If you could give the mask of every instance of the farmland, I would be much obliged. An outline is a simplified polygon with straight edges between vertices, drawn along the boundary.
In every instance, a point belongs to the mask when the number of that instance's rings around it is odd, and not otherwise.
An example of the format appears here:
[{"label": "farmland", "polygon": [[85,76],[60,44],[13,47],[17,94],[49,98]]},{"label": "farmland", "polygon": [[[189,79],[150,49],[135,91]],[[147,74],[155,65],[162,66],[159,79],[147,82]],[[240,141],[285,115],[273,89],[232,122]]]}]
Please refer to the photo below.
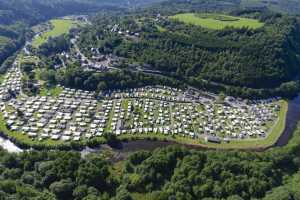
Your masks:
[{"label": "farmland", "polygon": [[75,22],[71,20],[60,19],[50,20],[51,26],[51,30],[45,32],[35,38],[32,43],[34,47],[38,47],[39,46],[45,42],[51,37],[56,37],[63,34],[68,33],[70,29],[76,25],[76,22]]},{"label": "farmland", "polygon": [[172,19],[178,20],[182,22],[199,26],[210,29],[220,30],[225,28],[226,27],[231,27],[238,28],[247,27],[252,29],[256,29],[262,27],[264,24],[254,19],[245,18],[219,14],[209,14],[205,13],[201,14],[189,13],[185,13],[183,14],[179,14],[169,17]]}]

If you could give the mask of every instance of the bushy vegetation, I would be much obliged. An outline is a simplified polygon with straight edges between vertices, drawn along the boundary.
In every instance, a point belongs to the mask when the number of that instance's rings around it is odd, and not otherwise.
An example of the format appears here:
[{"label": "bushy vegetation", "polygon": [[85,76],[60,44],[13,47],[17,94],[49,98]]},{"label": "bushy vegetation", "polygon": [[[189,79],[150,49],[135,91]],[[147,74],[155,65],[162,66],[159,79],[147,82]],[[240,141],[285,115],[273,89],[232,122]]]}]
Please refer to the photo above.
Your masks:
[{"label": "bushy vegetation", "polygon": [[[53,1],[41,0],[43,1],[31,0],[24,0],[12,1],[0,0],[0,65],[9,57],[11,56],[25,44],[26,38],[32,36],[28,26],[34,25],[40,22],[45,21],[54,17],[62,16],[72,14],[89,11],[93,10],[93,12],[101,8],[97,6],[88,3],[88,4],[83,1],[78,0],[77,2],[67,0]],[[5,71],[6,67],[1,67],[1,71]]]},{"label": "bushy vegetation", "polygon": [[[300,25],[298,18],[266,12],[259,13],[250,11],[235,11],[239,15],[246,15],[264,22],[264,26],[256,30],[245,28],[227,28],[220,30],[210,30],[200,27],[165,19],[157,21],[150,17],[144,17],[133,15],[110,19],[102,16],[94,20],[95,25],[83,31],[79,41],[81,49],[86,55],[90,55],[90,47],[98,48],[101,53],[106,54],[113,53],[121,57],[125,57],[130,62],[144,64],[153,69],[158,70],[171,77],[183,80],[197,87],[223,88],[229,94],[237,93],[241,96],[258,96],[263,97],[283,94],[282,88],[288,85],[295,85],[285,92],[289,94],[294,94],[299,90],[298,82],[291,82],[298,73],[300,60],[298,55],[300,51],[299,39]],[[130,40],[106,29],[109,24],[120,24],[122,29],[141,33],[139,40]]]},{"label": "bushy vegetation", "polygon": [[4,0],[0,0],[0,12],[1,24],[13,24],[17,21],[21,21],[27,24],[34,25],[42,21],[46,21],[54,17],[64,16],[74,14],[92,12],[98,11],[107,7],[114,9],[110,6],[119,7],[123,7],[126,5],[123,0],[105,0],[101,1],[93,0],[88,1],[82,0],[51,0],[53,1],[45,0],[14,0],[10,1]]},{"label": "bushy vegetation", "polygon": [[40,152],[30,151],[16,155],[0,151],[0,199],[65,199],[83,199],[88,200],[92,199],[99,200],[112,199],[116,200],[145,199],[158,200],[179,199],[183,200],[204,199],[252,199],[275,200],[299,199],[299,176],[300,128],[299,126],[292,139],[286,147],[272,149],[262,153],[230,151],[207,151],[191,150],[178,146],[174,146],[155,150],[151,152],[147,151],[142,151],[132,154],[125,160],[119,163],[112,163],[109,158],[110,153],[91,154],[82,158],[79,152],[51,151]]},{"label": "bushy vegetation", "polygon": [[279,0],[275,1],[271,0],[241,0],[241,2],[240,6],[243,7],[257,9],[270,9],[274,11],[279,12],[297,15],[300,11],[300,1],[298,0]]},{"label": "bushy vegetation", "polygon": [[[108,10],[110,11],[122,8],[123,10],[134,5],[129,5],[127,1],[123,0],[102,0],[104,1],[91,0],[87,1],[83,0],[34,0],[13,0],[9,1],[5,0],[0,0],[0,64],[24,45],[26,36],[32,36],[30,33],[29,27],[48,20],[57,17],[75,14],[83,14],[91,12],[95,12],[101,10]],[[159,0],[152,0],[142,1],[139,0],[134,2],[139,6],[151,3],[152,1],[156,2]]]},{"label": "bushy vegetation", "polygon": [[167,85],[180,88],[185,86],[181,82],[161,76],[153,76],[142,73],[128,71],[124,70],[108,72],[99,73],[95,73],[90,71],[84,71],[79,65],[73,65],[75,66],[70,66],[66,69],[61,69],[57,71],[50,69],[43,69],[41,73],[42,79],[47,81],[51,84],[60,84],[69,87],[87,90],[94,91],[114,89],[121,89],[141,87],[147,85]]},{"label": "bushy vegetation", "polygon": [[[0,19],[0,65],[9,57],[13,55],[22,45],[25,41],[26,33],[25,35],[26,28],[23,24],[19,23],[18,23],[11,25],[1,25],[1,16]],[[0,71],[5,71],[6,67],[2,66]]]},{"label": "bushy vegetation", "polygon": [[152,7],[152,11],[155,13],[160,10],[167,10],[171,14],[179,12],[184,13],[182,12],[197,11],[201,11],[205,12],[210,11],[214,11],[218,12],[222,11],[231,11],[239,8],[255,10],[261,11],[265,11],[270,10],[276,12],[288,14],[296,15],[300,13],[300,0],[275,0],[277,1],[271,0],[209,0],[211,1],[203,0],[191,0],[187,1],[181,0],[167,0],[163,2]]}]

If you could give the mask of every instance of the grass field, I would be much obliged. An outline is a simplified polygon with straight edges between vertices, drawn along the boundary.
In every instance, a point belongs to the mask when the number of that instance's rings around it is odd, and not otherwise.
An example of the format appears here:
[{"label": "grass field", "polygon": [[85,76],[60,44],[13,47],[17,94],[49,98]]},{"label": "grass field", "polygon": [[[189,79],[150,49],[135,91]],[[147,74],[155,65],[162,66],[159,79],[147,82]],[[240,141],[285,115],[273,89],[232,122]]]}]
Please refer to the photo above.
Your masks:
[{"label": "grass field", "polygon": [[5,75],[4,74],[0,74],[0,83],[1,85],[3,81],[5,77]]},{"label": "grass field", "polygon": [[50,37],[56,37],[63,34],[68,33],[71,28],[77,25],[77,22],[70,20],[58,19],[54,19],[56,20],[51,20],[50,23],[51,23],[53,28],[49,31],[44,33],[40,36],[35,38],[32,44],[35,47],[37,47],[46,42],[49,38]]},{"label": "grass field", "polygon": [[8,38],[0,35],[0,45],[5,45],[10,42],[12,41]]},{"label": "grass field", "polygon": [[246,18],[236,17],[227,15],[217,14],[209,14],[201,13],[203,14],[189,13],[182,13],[184,14],[179,14],[169,17],[172,19],[178,20],[185,23],[196,25],[206,28],[218,30],[223,29],[226,27],[231,27],[238,28],[247,27],[252,29],[256,29],[261,27],[265,24],[258,21],[258,20]]},{"label": "grass field", "polygon": [[42,87],[40,91],[40,94],[38,95],[42,96],[46,96],[50,95],[52,97],[58,97],[63,90],[61,87],[56,86],[56,87],[49,88],[45,87]]}]

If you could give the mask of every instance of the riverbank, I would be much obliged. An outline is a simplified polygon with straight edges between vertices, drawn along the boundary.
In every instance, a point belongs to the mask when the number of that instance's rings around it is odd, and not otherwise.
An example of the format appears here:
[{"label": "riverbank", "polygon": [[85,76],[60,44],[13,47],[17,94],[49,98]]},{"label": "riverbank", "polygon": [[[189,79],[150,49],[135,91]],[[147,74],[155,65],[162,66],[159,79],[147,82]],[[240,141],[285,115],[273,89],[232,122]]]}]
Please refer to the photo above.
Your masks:
[{"label": "riverbank", "polygon": [[[146,142],[154,143],[153,147],[161,147],[176,144],[182,145],[190,148],[203,149],[234,149],[258,151],[263,151],[280,143],[281,144],[284,142],[279,141],[282,134],[289,135],[294,130],[286,128],[286,124],[287,116],[292,115],[287,111],[294,112],[294,110],[290,109],[287,101],[281,100],[281,109],[279,113],[279,117],[277,123],[272,128],[266,139],[248,140],[238,140],[227,142],[223,142],[219,144],[215,143],[208,143],[203,140],[205,139],[195,139],[178,136],[169,136],[162,134],[157,134],[151,133],[147,134],[131,135],[126,134],[118,137],[119,143],[117,148],[121,150],[125,146],[129,147],[131,142],[135,146],[139,146],[142,150]],[[16,147],[23,149],[30,149],[30,148],[38,150],[48,149],[59,150],[81,150],[86,147],[95,148],[100,147],[108,141],[103,137],[99,137],[91,140],[87,140],[79,142],[72,142],[54,141],[49,139],[40,141],[32,139],[26,135],[8,130],[1,114],[0,115],[0,136],[8,140],[16,145]],[[299,114],[300,112],[300,105],[299,107]],[[286,139],[287,135],[283,138]],[[156,142],[159,145],[155,145]]]},{"label": "riverbank", "polygon": [[279,117],[278,120],[271,129],[270,133],[268,134],[266,138],[262,139],[258,139],[232,140],[228,142],[214,143],[209,142],[205,142],[203,138],[199,139],[194,139],[185,137],[175,136],[169,137],[171,136],[166,136],[162,134],[156,135],[158,134],[144,134],[132,136],[128,135],[124,135],[120,136],[120,140],[147,140],[149,139],[161,141],[167,141],[176,144],[183,145],[190,148],[201,149],[231,150],[236,149],[240,150],[263,151],[275,146],[285,129],[286,125],[286,117],[288,113],[288,102],[282,99],[281,104],[281,109],[279,113]]},{"label": "riverbank", "polygon": [[20,153],[24,151],[9,140],[2,137],[0,137],[0,147],[1,147],[5,150],[10,153]]}]

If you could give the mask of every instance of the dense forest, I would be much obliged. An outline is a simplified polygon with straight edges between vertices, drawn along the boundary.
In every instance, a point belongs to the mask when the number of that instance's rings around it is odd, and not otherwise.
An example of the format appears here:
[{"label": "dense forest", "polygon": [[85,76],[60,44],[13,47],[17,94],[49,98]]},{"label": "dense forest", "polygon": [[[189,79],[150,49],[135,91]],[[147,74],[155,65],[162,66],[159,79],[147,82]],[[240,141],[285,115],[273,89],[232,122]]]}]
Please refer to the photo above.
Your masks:
[{"label": "dense forest", "polygon": [[[147,12],[153,13],[155,14],[159,12],[161,12],[165,13],[169,15],[180,12],[192,12],[190,11],[206,12],[210,11],[211,12],[228,12],[234,10],[239,9],[241,2],[241,0],[209,0],[211,1],[203,0],[188,0],[190,1],[182,0],[168,0],[160,3],[154,4],[147,8]],[[146,12],[143,10],[139,12],[141,13]]]},{"label": "dense forest", "polygon": [[[152,16],[150,11],[140,16],[140,13],[118,17],[106,17],[102,15],[95,18],[94,25],[83,30],[79,42],[80,47],[86,55],[90,54],[90,48],[98,48],[101,53],[106,54],[112,53],[120,57],[127,58],[128,62],[138,63],[154,70],[158,70],[172,77],[183,80],[194,86],[208,85],[207,82],[214,83],[214,86],[226,88],[227,93],[234,91],[240,95],[240,91],[249,89],[253,96],[258,96],[261,92],[263,96],[274,95],[281,95],[283,88],[287,89],[286,85],[293,85],[287,93],[297,92],[294,88],[299,88],[298,82],[293,81],[298,74],[300,62],[299,58],[300,48],[300,23],[298,18],[269,12],[260,12],[248,10],[235,10],[230,14],[255,18],[266,24],[262,28],[256,29],[241,28],[237,29],[229,27],[222,30],[212,30],[179,22],[165,17],[159,20]],[[139,39],[129,39],[117,33],[109,31],[106,27],[118,24],[122,29],[140,33]],[[249,96],[247,93],[241,96]]]},{"label": "dense forest", "polygon": [[300,0],[209,0],[211,1],[203,0],[188,0],[190,1],[182,0],[167,0],[156,4],[151,6],[154,13],[160,10],[168,11],[170,13],[178,12],[197,11],[201,11],[205,12],[210,11],[230,11],[238,9],[246,9],[263,11],[270,10],[276,12],[297,15],[299,15],[300,11]]},{"label": "dense forest", "polygon": [[0,24],[12,24],[18,21],[26,22],[28,24],[33,25],[38,23],[41,21],[45,21],[50,19],[54,17],[64,16],[74,14],[86,13],[96,12],[102,9],[107,10],[122,8],[128,8],[131,4],[142,5],[153,2],[158,2],[158,0],[149,0],[145,1],[137,0],[132,1],[118,0],[54,0],[9,0],[11,1],[4,0],[0,0]]},{"label": "dense forest", "polygon": [[21,48],[21,46],[25,43],[26,33],[26,27],[23,23],[18,23],[10,25],[5,25],[1,24],[1,17],[0,19],[0,65],[9,57],[13,55],[17,50]]},{"label": "dense forest", "polygon": [[235,200],[261,199],[266,200],[300,200],[300,175],[299,171],[300,165],[300,132],[299,126],[293,138],[286,147],[276,148],[260,153],[252,152],[200,150],[195,150],[177,146],[171,146],[153,151],[141,151],[131,154],[126,160],[115,162],[110,159],[113,153],[109,150],[105,150],[101,153],[93,153],[83,156],[78,152],[52,151],[30,151],[16,155],[0,151],[0,199],[20,199],[27,200],[37,199],[42,200],[67,199],[104,200],[108,199],[119,200],[144,199],[155,200],[168,200],[172,199],[185,200],[201,199],[210,200],[216,200],[220,199]]},{"label": "dense forest", "polygon": [[257,9],[270,9],[274,11],[291,14],[295,14],[295,15],[299,14],[300,10],[300,1],[298,0],[261,0],[257,1],[249,0],[241,0],[241,7]]},{"label": "dense forest", "polygon": [[[158,70],[169,76],[161,81],[148,81],[157,79],[157,76],[143,75],[149,80],[142,80],[143,84],[165,84],[167,80],[175,79],[196,87],[217,92],[223,91],[230,95],[251,98],[263,98],[271,96],[294,96],[299,90],[299,82],[293,81],[299,69],[299,55],[300,47],[299,40],[300,24],[298,18],[274,13],[267,10],[247,9],[241,9],[242,0],[216,0],[212,1],[200,0],[183,1],[179,0],[162,2],[158,0],[140,1],[129,1],[117,0],[113,1],[79,0],[49,1],[23,0],[7,1],[1,0],[0,24],[0,64],[23,45],[28,31],[28,26],[58,16],[69,14],[93,12],[102,9],[110,12],[101,12],[93,21],[93,26],[88,27],[82,31],[79,41],[79,46],[86,55],[90,55],[90,48],[96,47],[104,54],[114,54],[118,56],[127,58],[129,62],[123,64],[122,68],[126,70],[126,64],[133,62]],[[153,21],[158,13],[162,16],[166,16],[181,12],[201,12],[228,12],[232,15],[248,17],[257,19],[265,23],[264,27],[255,30],[246,28],[236,29],[228,28],[216,31],[181,23],[164,17],[157,21]],[[129,71],[119,72],[117,78],[110,81],[118,81],[123,83],[113,84],[93,74],[85,75],[85,82],[93,82],[93,86],[80,85],[80,88],[88,89],[101,88],[118,88],[131,87],[133,81],[121,77]],[[124,30],[128,29],[140,33],[140,40],[129,40],[114,33],[107,31],[107,25],[119,24]],[[56,48],[51,42],[44,45],[38,52],[47,57],[51,54],[67,49],[67,45]],[[133,12],[124,12],[124,8],[129,8],[150,3],[159,2],[151,6],[143,9],[131,10]],[[140,74],[134,75],[134,82],[140,82],[142,78]],[[14,57],[6,61],[0,70],[5,69]],[[72,75],[73,79],[84,79],[78,72],[78,77]],[[64,83],[61,78],[56,75],[56,82]],[[178,81],[171,81],[170,85]]]},{"label": "dense forest", "polygon": [[67,69],[62,69],[55,71],[52,69],[43,69],[41,72],[41,79],[48,81],[49,85],[58,84],[64,85],[67,87],[76,88],[85,90],[96,91],[114,89],[124,89],[129,88],[140,87],[148,85],[166,85],[179,88],[184,87],[184,84],[176,80],[161,76],[153,76],[142,73],[136,72],[132,72],[127,70],[107,72],[103,73],[96,73],[89,71],[85,71],[77,65],[73,65],[68,67]]},{"label": "dense forest", "polygon": [[160,0],[149,0],[145,1],[137,0],[128,1],[122,0],[100,0],[102,1],[94,0],[0,0],[0,65],[10,56],[11,56],[24,45],[26,36],[29,37],[30,32],[29,27],[48,20],[57,17],[75,14],[90,14],[101,10],[108,11],[122,9],[126,9],[134,7],[143,6],[153,2],[157,2]]},{"label": "dense forest", "polygon": [[[120,67],[118,71],[98,73],[83,70],[78,63],[56,70],[52,67],[60,62],[54,54],[70,49],[69,36],[53,38],[39,48],[36,53],[41,56],[43,64],[39,75],[51,85],[60,84],[70,87],[96,91],[117,88],[138,87],[151,84],[160,84],[183,88],[185,83],[218,91],[223,90],[230,94],[258,97],[273,95],[293,96],[299,89],[298,81],[293,81],[299,70],[300,36],[300,24],[297,18],[265,11],[261,12],[250,10],[235,10],[239,0],[173,0],[178,10],[173,10],[171,1],[148,8],[142,16],[140,10],[132,14],[121,14],[117,17],[102,14],[95,17],[93,26],[83,29],[78,44],[88,57],[91,48],[96,46],[102,54],[113,54],[128,59]],[[288,145],[284,147],[270,149],[264,152],[205,150],[199,150],[178,146],[171,146],[150,151],[140,151],[129,155],[123,160],[117,162],[112,159],[113,150],[103,150],[99,153],[82,154],[78,151],[37,151],[31,150],[18,154],[12,154],[0,149],[0,200],[110,200],[243,200],[300,200],[300,124]],[[10,66],[14,59],[13,53],[23,45],[29,25],[57,16],[85,11],[93,11],[96,0],[77,0],[70,4],[71,0],[16,0],[10,1],[0,0],[0,64],[8,57],[2,66]],[[154,19],[158,12],[153,8],[158,8],[162,11],[168,7],[164,12],[171,14],[182,9],[186,11],[215,10],[231,10],[232,15],[256,18],[265,23],[265,27],[255,30],[245,28],[237,29],[229,28],[217,31],[209,30],[175,21],[164,19],[154,23]],[[117,34],[107,30],[108,25],[117,23],[125,29],[140,33],[140,37],[136,40],[125,39]],[[132,63],[161,71],[169,76],[154,75],[128,70]],[[35,82],[34,65],[26,63],[21,69],[31,80]],[[102,1],[108,8],[117,1]],[[128,6],[127,1],[122,1],[121,6]]]}]

